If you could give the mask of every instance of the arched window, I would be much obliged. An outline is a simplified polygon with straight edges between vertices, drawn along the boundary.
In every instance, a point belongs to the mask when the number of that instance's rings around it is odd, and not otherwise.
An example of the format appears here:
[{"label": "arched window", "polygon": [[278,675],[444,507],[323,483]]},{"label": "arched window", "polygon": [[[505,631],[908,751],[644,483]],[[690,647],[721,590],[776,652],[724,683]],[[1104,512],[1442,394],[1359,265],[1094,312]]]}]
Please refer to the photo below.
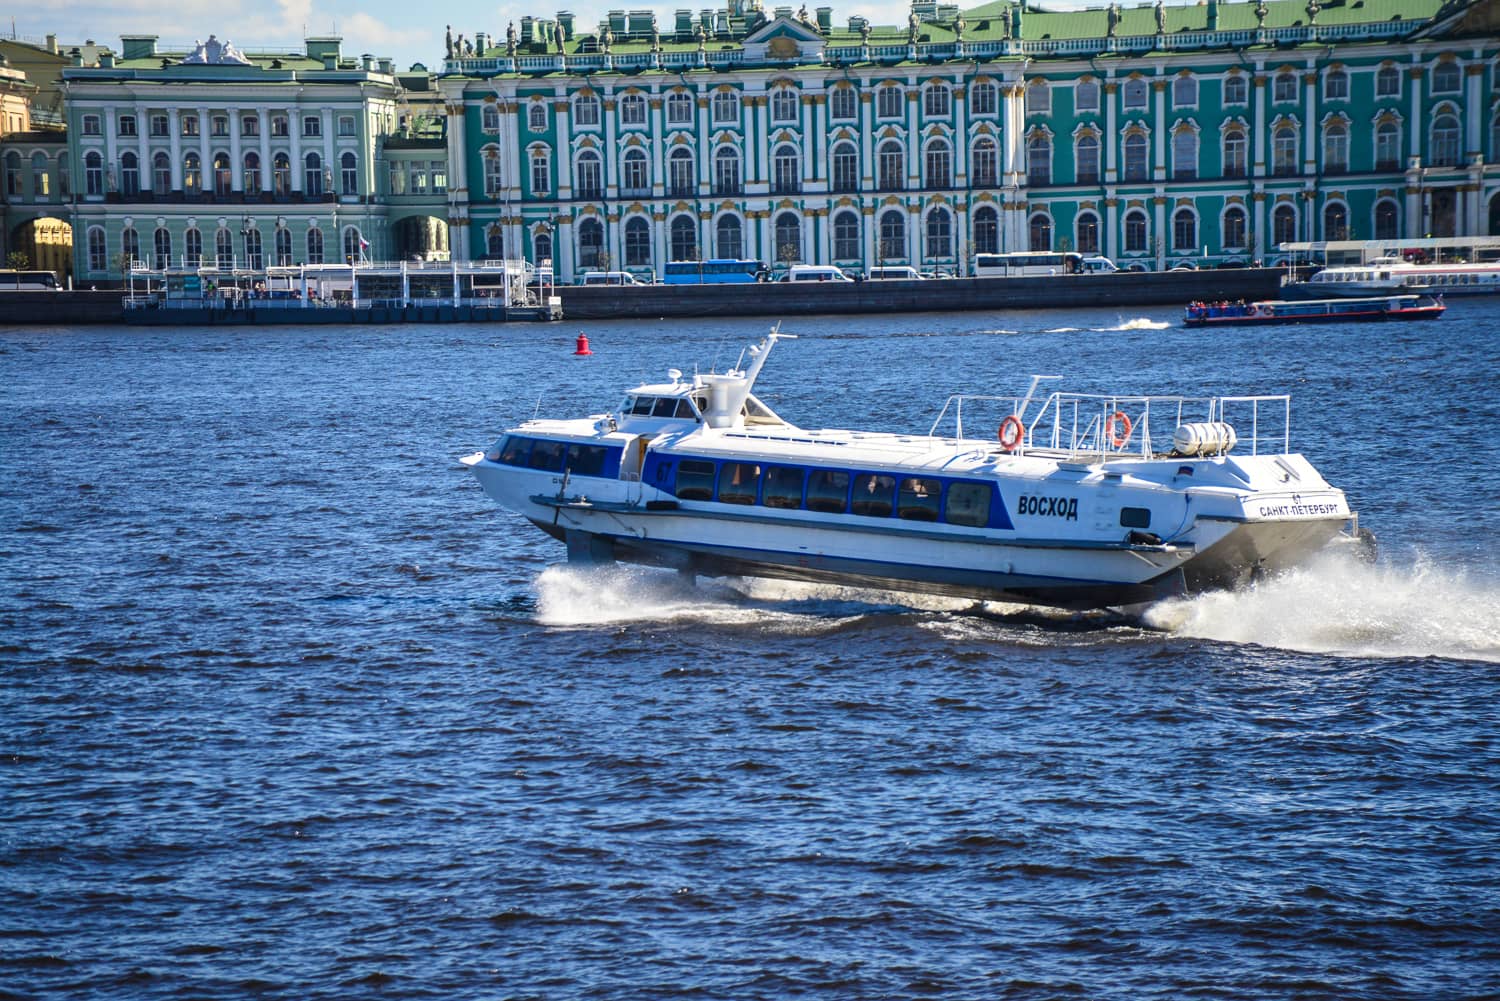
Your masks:
[{"label": "arched window", "polygon": [[15,198],[21,197],[23,192],[22,165],[22,157],[18,151],[12,150],[6,154],[4,162],[4,185],[6,195]]},{"label": "arched window", "polygon": [[649,163],[645,151],[638,147],[633,146],[626,150],[621,161],[621,194],[630,197],[649,197],[651,190]]},{"label": "arched window", "polygon": [[672,197],[692,197],[696,190],[696,164],[692,151],[685,147],[679,146],[674,148],[669,158],[667,194]]},{"label": "arched window", "polygon": [[157,270],[163,270],[171,266],[172,250],[172,242],[170,233],[165,227],[158,227],[153,234],[153,258],[152,267]]},{"label": "arched window", "polygon": [[647,121],[647,106],[645,98],[640,93],[630,93],[625,95],[620,99],[619,108],[620,123],[625,126],[644,126]]},{"label": "arched window", "polygon": [[670,256],[673,261],[689,261],[699,259],[697,248],[697,227],[692,216],[680,213],[672,219],[669,229],[670,243]]},{"label": "arched window", "polygon": [[1325,206],[1323,214],[1323,237],[1324,241],[1343,240],[1348,240],[1347,209],[1342,203],[1331,203]]},{"label": "arched window", "polygon": [[779,124],[795,123],[798,117],[799,101],[797,90],[784,86],[774,89],[771,96],[771,121]]},{"label": "arched window", "polygon": [[242,180],[244,193],[252,195],[257,194],[261,191],[261,162],[259,154],[255,152],[248,152],[244,154]]},{"label": "arched window", "polygon": [[1273,87],[1273,100],[1278,103],[1295,103],[1298,96],[1298,88],[1296,76],[1291,72],[1284,71],[1274,76]]},{"label": "arched window", "polygon": [[1273,135],[1273,174],[1277,176],[1289,176],[1297,174],[1297,130],[1289,125],[1282,125],[1276,129]]},{"label": "arched window", "polygon": [[1324,78],[1324,100],[1347,100],[1349,93],[1349,77],[1347,72],[1339,67],[1333,67],[1326,72]]},{"label": "arched window", "polygon": [[801,188],[801,159],[796,147],[788,143],[783,143],[775,148],[772,157],[772,171],[771,194],[787,194],[799,192]]},{"label": "arched window", "polygon": [[575,197],[586,199],[599,199],[603,197],[604,190],[602,161],[598,153],[591,149],[584,149],[578,153],[575,159],[576,174]]},{"label": "arched window", "polygon": [[500,129],[500,115],[498,107],[495,103],[484,103],[481,108],[481,125],[482,131],[488,134],[497,134]]},{"label": "arched window", "polygon": [[342,195],[350,196],[358,194],[358,175],[356,155],[350,150],[341,154],[340,163],[340,191]]},{"label": "arched window", "polygon": [[1051,160],[1052,152],[1051,139],[1044,133],[1036,132],[1027,140],[1027,161],[1028,183],[1032,185],[1045,185],[1051,183]]},{"label": "arched window", "polygon": [[1033,79],[1026,88],[1025,97],[1025,111],[1026,115],[1039,114],[1049,114],[1051,109],[1050,89],[1046,80],[1039,79]]},{"label": "arched window", "polygon": [[196,268],[201,266],[203,257],[202,233],[194,226],[186,230],[184,237],[184,258],[183,265],[187,268]]},{"label": "arched window", "polygon": [[71,197],[72,187],[70,171],[70,161],[66,152],[60,152],[57,157],[58,182],[59,194],[64,197]]},{"label": "arched window", "polygon": [[1225,211],[1222,224],[1223,230],[1222,244],[1225,249],[1242,249],[1246,246],[1247,218],[1245,211],[1237,206],[1232,206]]},{"label": "arched window", "polygon": [[92,227],[87,232],[88,267],[91,272],[104,272],[108,266],[108,258],[106,237],[103,229],[99,227]]},{"label": "arched window", "polygon": [[195,195],[202,192],[202,162],[199,154],[190,152],[185,155],[183,161],[183,190],[185,195]]},{"label": "arched window", "polygon": [[546,103],[540,100],[531,102],[528,106],[528,127],[530,131],[537,132],[545,131],[547,126]]},{"label": "arched window", "polygon": [[170,157],[166,152],[157,152],[153,157],[152,191],[155,196],[162,197],[170,193],[172,185],[172,171]]},{"label": "arched window", "polygon": [[1100,179],[1100,147],[1098,139],[1093,134],[1084,134],[1079,136],[1075,142],[1075,166],[1077,183],[1098,183]]},{"label": "arched window", "polygon": [[530,178],[531,192],[536,195],[545,195],[551,192],[550,148],[543,146],[536,146],[529,151],[530,163]]},{"label": "arched window", "polygon": [[216,231],[215,241],[216,267],[220,270],[232,270],[235,263],[235,256],[234,243],[231,232],[226,228],[221,228]]},{"label": "arched window", "polygon": [[1132,132],[1125,137],[1123,145],[1124,155],[1123,179],[1127,181],[1140,181],[1148,179],[1148,139],[1142,132]]},{"label": "arched window", "polygon": [[1174,213],[1172,222],[1173,236],[1173,250],[1177,252],[1188,252],[1197,249],[1197,222],[1196,217],[1192,210],[1187,208],[1180,208]]},{"label": "arched window", "polygon": [[1375,152],[1376,166],[1378,170],[1392,171],[1400,169],[1401,161],[1401,130],[1395,122],[1385,121],[1377,125],[1375,137]]},{"label": "arched window", "polygon": [[993,188],[998,186],[998,151],[995,141],[986,135],[976,140],[972,148],[970,158],[970,178],[972,186],[976,188]]},{"label": "arched window", "polygon": [[573,103],[573,125],[578,126],[598,126],[600,117],[600,106],[597,96],[591,93],[585,93],[577,96]]},{"label": "arched window", "polygon": [[140,250],[138,232],[132,227],[127,227],[122,231],[121,246],[123,255],[127,263],[127,267],[132,267],[137,263],[144,263]]},{"label": "arched window", "polygon": [[952,91],[948,85],[941,83],[934,83],[927,86],[924,92],[924,115],[929,118],[945,118],[950,116],[952,111]]},{"label": "arched window", "polygon": [[876,99],[877,117],[881,119],[897,119],[902,118],[905,110],[904,91],[899,85],[888,84],[880,87],[876,93]]},{"label": "arched window", "polygon": [[1435,116],[1431,129],[1431,166],[1457,166],[1459,162],[1459,125],[1455,116],[1446,113]]},{"label": "arched window", "polygon": [[1047,214],[1038,212],[1032,215],[1028,221],[1028,251],[1050,251],[1052,247],[1052,220]]},{"label": "arched window", "polygon": [[997,113],[998,102],[997,89],[993,83],[985,81],[975,83],[970,87],[968,97],[968,111],[973,116],[992,116]]},{"label": "arched window", "polygon": [[343,235],[343,249],[345,262],[350,263],[362,260],[364,256],[363,252],[364,248],[360,231],[352,226],[345,229]]},{"label": "arched window", "polygon": [[493,198],[501,194],[503,187],[503,181],[502,162],[497,145],[488,145],[481,150],[481,158],[483,173],[484,192],[486,196]]},{"label": "arched window", "polygon": [[901,142],[895,139],[886,139],[877,149],[877,179],[878,191],[897,191],[905,188],[905,153]]},{"label": "arched window", "polygon": [[937,189],[952,188],[952,150],[947,140],[939,137],[929,141],[925,151],[926,187]]},{"label": "arched window", "polygon": [[273,191],[277,197],[287,197],[291,192],[291,166],[289,157],[285,152],[275,154],[273,158]]},{"label": "arched window", "polygon": [[580,267],[587,269],[602,269],[600,258],[604,250],[604,236],[602,223],[594,217],[586,217],[577,226],[577,241]]},{"label": "arched window", "polygon": [[776,216],[774,225],[775,241],[775,259],[782,263],[802,262],[801,220],[795,212],[785,211]]},{"label": "arched window", "polygon": [[1401,89],[1401,76],[1399,70],[1394,65],[1387,65],[1380,68],[1376,75],[1376,97],[1399,97]]},{"label": "arched window", "polygon": [[859,190],[860,171],[858,151],[854,143],[847,141],[839,141],[833,146],[831,157],[831,180],[832,190],[836,192],[854,192]]},{"label": "arched window", "polygon": [[1248,100],[1248,82],[1246,76],[1239,74],[1233,74],[1225,78],[1223,86],[1225,104],[1245,104]]},{"label": "arched window", "polygon": [[486,230],[486,258],[494,260],[504,260],[505,255],[504,248],[504,237],[503,226],[493,225]]},{"label": "arched window", "polygon": [[1193,76],[1183,75],[1175,78],[1172,85],[1173,105],[1175,109],[1183,109],[1196,107],[1198,100],[1198,82]]},{"label": "arched window", "polygon": [[952,216],[946,208],[936,207],[928,213],[925,226],[926,256],[930,259],[951,258],[953,255]]},{"label": "arched window", "polygon": [[533,250],[535,262],[551,264],[553,256],[552,235],[545,231],[536,234],[533,239]]},{"label": "arched window", "polygon": [[727,146],[722,146],[714,152],[714,193],[718,195],[737,195],[741,193],[741,158],[737,149]]},{"label": "arched window", "polygon": [[1272,244],[1278,246],[1283,243],[1297,241],[1297,222],[1295,209],[1289,204],[1281,203],[1272,212]]},{"label": "arched window", "polygon": [[1238,128],[1229,128],[1223,134],[1223,177],[1247,177],[1247,140],[1244,132]]},{"label": "arched window", "polygon": [[1460,90],[1462,73],[1459,64],[1453,60],[1445,60],[1439,62],[1434,68],[1432,74],[1432,93],[1455,93]]},{"label": "arched window", "polygon": [[715,124],[738,124],[740,115],[740,101],[738,92],[733,90],[725,89],[714,92],[711,102],[712,119]]},{"label": "arched window", "polygon": [[972,248],[975,253],[999,253],[998,231],[998,217],[995,209],[989,206],[982,206],[973,212],[973,229]]},{"label": "arched window", "polygon": [[291,231],[283,226],[276,229],[274,238],[275,244],[275,257],[277,266],[285,267],[293,264],[293,249]]},{"label": "arched window", "polygon": [[652,261],[651,238],[649,222],[641,216],[634,216],[626,221],[624,228],[624,246],[625,266],[630,267],[649,267]]},{"label": "arched window", "polygon": [[829,113],[831,121],[851,121],[857,118],[858,112],[858,93],[854,87],[845,85],[834,88],[829,94]]},{"label": "arched window", "polygon": [[1197,132],[1187,128],[1180,128],[1173,134],[1171,147],[1172,167],[1172,177],[1177,180],[1197,178],[1198,138]]},{"label": "arched window", "polygon": [[1140,253],[1147,251],[1148,233],[1148,222],[1146,214],[1137,208],[1126,213],[1123,221],[1124,229],[1124,248],[1126,252]]},{"label": "arched window", "polygon": [[31,163],[32,171],[32,190],[33,196],[39,198],[50,196],[50,178],[48,168],[49,157],[44,152],[35,152],[32,157]]},{"label": "arched window", "polygon": [[879,257],[882,262],[896,259],[905,259],[907,255],[905,215],[904,211],[899,209],[890,209],[881,214],[879,221]]},{"label": "arched window", "polygon": [[742,226],[739,217],[731,214],[724,214],[718,220],[716,226],[716,257],[724,259],[743,259],[744,253]]},{"label": "arched window", "polygon": [[120,158],[120,194],[127,199],[137,197],[140,192],[140,176],[139,161],[137,155],[132,152],[124,152]]},{"label": "arched window", "polygon": [[309,229],[306,237],[307,263],[319,265],[325,263],[324,254],[324,238],[321,230],[315,227]]},{"label": "arched window", "polygon": [[1079,214],[1076,221],[1077,243],[1077,251],[1082,254],[1100,254],[1099,225],[1099,217],[1092,212],[1085,211]]},{"label": "arched window", "polygon": [[220,198],[227,197],[231,192],[231,170],[230,159],[227,153],[219,152],[214,155],[212,160],[214,192],[215,196]]},{"label": "arched window", "polygon": [[324,190],[322,160],[319,154],[315,152],[309,152],[305,158],[304,191],[307,195],[317,197],[322,195]]},{"label": "arched window", "polygon": [[854,261],[861,257],[859,216],[854,211],[845,209],[834,214],[832,223],[833,233],[833,256],[837,261]]},{"label": "arched window", "polygon": [[1091,114],[1099,112],[1100,88],[1099,83],[1092,79],[1082,79],[1074,87],[1075,103],[1075,113],[1082,114],[1087,113]]},{"label": "arched window", "polygon": [[261,234],[258,229],[250,228],[244,232],[245,254],[245,266],[253,270],[262,270],[264,265]]},{"label": "arched window", "polygon": [[1399,234],[1399,206],[1394,200],[1384,199],[1374,205],[1374,238],[1380,240],[1398,239]]},{"label": "arched window", "polygon": [[1347,128],[1342,120],[1329,121],[1325,127],[1323,137],[1323,173],[1328,174],[1340,174],[1348,171],[1349,137]]}]

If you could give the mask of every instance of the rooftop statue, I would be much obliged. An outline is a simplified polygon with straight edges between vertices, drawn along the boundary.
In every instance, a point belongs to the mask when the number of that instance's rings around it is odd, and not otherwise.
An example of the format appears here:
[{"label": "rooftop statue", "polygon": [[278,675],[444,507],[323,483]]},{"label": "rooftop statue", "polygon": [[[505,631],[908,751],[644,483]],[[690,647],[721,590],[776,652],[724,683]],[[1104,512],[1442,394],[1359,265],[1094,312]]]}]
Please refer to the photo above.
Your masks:
[{"label": "rooftop statue", "polygon": [[220,43],[212,33],[206,42],[195,41],[194,50],[182,59],[183,64],[206,65],[251,65],[251,61],[241,53],[228,41]]}]

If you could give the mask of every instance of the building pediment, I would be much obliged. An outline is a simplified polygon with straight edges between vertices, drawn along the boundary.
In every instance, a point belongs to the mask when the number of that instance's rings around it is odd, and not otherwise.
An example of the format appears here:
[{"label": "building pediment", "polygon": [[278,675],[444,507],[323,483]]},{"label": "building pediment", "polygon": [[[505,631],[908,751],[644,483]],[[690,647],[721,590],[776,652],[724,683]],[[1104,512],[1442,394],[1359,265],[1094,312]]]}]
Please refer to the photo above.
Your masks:
[{"label": "building pediment", "polygon": [[746,60],[752,62],[778,62],[789,63],[822,62],[825,40],[813,27],[783,15],[770,20],[745,37],[743,44]]}]

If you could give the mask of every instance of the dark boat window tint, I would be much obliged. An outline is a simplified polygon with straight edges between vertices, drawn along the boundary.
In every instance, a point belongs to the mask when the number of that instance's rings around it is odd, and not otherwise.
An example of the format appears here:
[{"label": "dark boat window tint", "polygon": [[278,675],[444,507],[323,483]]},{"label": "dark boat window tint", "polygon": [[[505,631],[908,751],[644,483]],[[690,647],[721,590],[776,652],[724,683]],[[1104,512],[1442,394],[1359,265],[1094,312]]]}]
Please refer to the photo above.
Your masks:
[{"label": "dark boat window tint", "polygon": [[672,417],[676,406],[677,401],[671,397],[663,397],[656,400],[655,405],[652,411],[652,416],[657,418]]},{"label": "dark boat window tint", "polygon": [[498,461],[503,464],[518,466],[526,466],[532,443],[532,439],[516,436],[507,436],[503,444]]},{"label": "dark boat window tint", "polygon": [[569,449],[567,465],[573,475],[590,476],[602,476],[608,450],[602,446],[573,444]]},{"label": "dark boat window tint", "polygon": [[957,482],[949,485],[945,502],[945,520],[951,524],[973,527],[981,527],[988,524],[990,504],[991,489],[989,484]]},{"label": "dark boat window tint", "polygon": [[895,479],[893,476],[877,474],[860,474],[854,478],[852,496],[850,508],[853,514],[878,517],[889,517],[894,509]]},{"label": "dark boat window tint", "polygon": [[636,398],[632,413],[637,415],[648,416],[651,414],[656,398],[643,396]]},{"label": "dark boat window tint", "polygon": [[678,464],[674,493],[678,498],[688,500],[712,500],[713,494],[715,465],[711,462],[695,460],[684,460]]},{"label": "dark boat window tint", "polygon": [[765,472],[762,504],[769,507],[795,509],[801,507],[802,501],[803,471],[799,468],[772,466]]},{"label": "dark boat window tint", "polygon": [[535,440],[527,465],[534,469],[552,471],[561,471],[566,445],[562,442],[543,440]]},{"label": "dark boat window tint", "polygon": [[719,480],[718,499],[725,503],[750,505],[755,503],[761,470],[759,465],[748,463],[725,463],[721,470]]},{"label": "dark boat window tint", "polygon": [[1121,527],[1145,529],[1150,526],[1151,509],[1132,507],[1123,507],[1120,512],[1120,523]]},{"label": "dark boat window tint", "polygon": [[939,480],[927,478],[908,478],[901,481],[898,502],[898,517],[909,520],[934,521],[938,519],[941,484]]},{"label": "dark boat window tint", "polygon": [[850,477],[847,472],[830,470],[814,470],[809,473],[806,506],[810,510],[826,513],[845,513],[847,508]]},{"label": "dark boat window tint", "polygon": [[693,410],[691,405],[686,398],[679,398],[676,402],[675,417],[681,419],[696,419],[696,415]]}]

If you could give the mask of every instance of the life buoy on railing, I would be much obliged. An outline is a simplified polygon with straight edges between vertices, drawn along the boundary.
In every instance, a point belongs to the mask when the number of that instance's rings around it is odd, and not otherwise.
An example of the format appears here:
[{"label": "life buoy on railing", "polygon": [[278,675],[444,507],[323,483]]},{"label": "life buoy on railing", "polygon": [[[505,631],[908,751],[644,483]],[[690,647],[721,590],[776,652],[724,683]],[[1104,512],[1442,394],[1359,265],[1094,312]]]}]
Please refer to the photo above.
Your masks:
[{"label": "life buoy on railing", "polygon": [[1015,415],[1008,415],[999,426],[998,437],[1001,447],[1008,452],[1012,452],[1020,446],[1025,434],[1025,428],[1019,417]]},{"label": "life buoy on railing", "polygon": [[1123,448],[1129,440],[1133,428],[1133,424],[1129,416],[1123,411],[1116,411],[1110,415],[1105,424],[1105,433],[1111,446],[1117,449]]}]

